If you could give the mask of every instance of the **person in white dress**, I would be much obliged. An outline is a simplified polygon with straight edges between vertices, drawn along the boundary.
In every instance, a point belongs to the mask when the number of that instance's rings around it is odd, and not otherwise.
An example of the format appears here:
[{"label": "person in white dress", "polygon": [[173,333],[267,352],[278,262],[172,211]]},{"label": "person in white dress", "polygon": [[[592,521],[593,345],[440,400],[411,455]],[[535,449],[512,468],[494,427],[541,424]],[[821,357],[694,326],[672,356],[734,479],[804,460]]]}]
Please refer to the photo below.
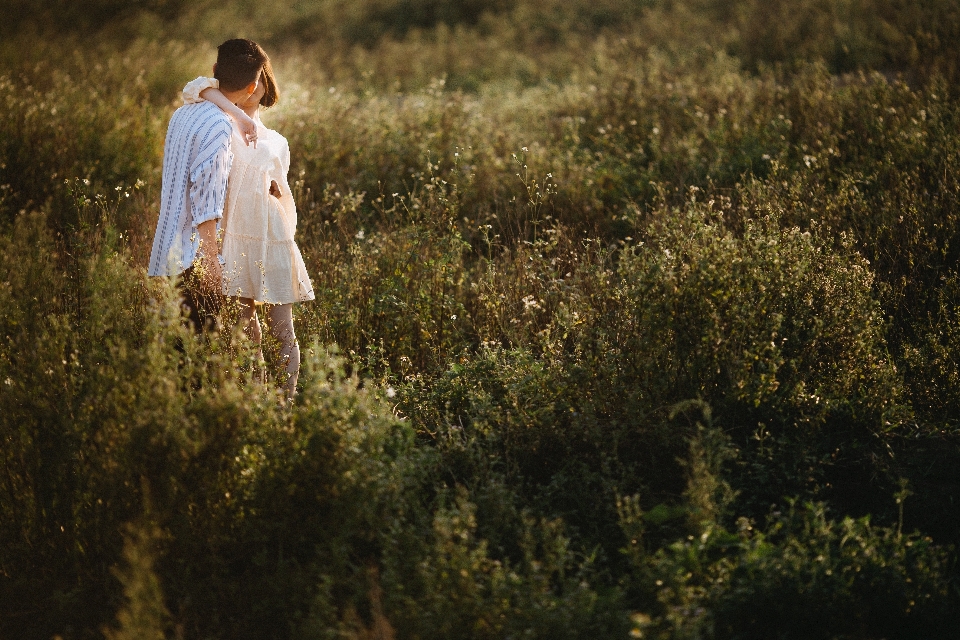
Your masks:
[{"label": "person in white dress", "polygon": [[234,105],[219,89],[217,79],[201,77],[187,84],[183,93],[184,102],[211,101],[236,121],[233,163],[229,175],[222,224],[221,260],[223,276],[223,293],[237,302],[246,333],[259,348],[262,336],[257,308],[258,303],[266,306],[266,319],[271,333],[281,344],[281,355],[287,378],[284,387],[289,398],[295,393],[300,363],[300,352],[293,324],[292,303],[314,300],[315,296],[300,252],[294,240],[297,222],[297,212],[287,178],[290,161],[289,144],[281,134],[264,126],[260,119],[260,108],[276,105],[279,95],[269,59],[263,68],[257,88],[250,96]]}]

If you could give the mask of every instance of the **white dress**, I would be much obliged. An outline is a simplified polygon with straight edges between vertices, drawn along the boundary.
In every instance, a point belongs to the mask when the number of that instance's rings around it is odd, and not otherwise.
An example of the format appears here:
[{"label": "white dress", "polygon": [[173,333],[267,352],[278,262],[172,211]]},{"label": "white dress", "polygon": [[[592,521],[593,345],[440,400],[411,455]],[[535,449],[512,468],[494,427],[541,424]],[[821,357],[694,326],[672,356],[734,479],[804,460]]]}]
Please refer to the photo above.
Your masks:
[{"label": "white dress", "polygon": [[[258,302],[281,304],[313,300],[315,296],[300,252],[294,240],[297,222],[297,212],[287,178],[290,161],[289,144],[281,134],[264,126],[257,117],[257,145],[246,145],[235,125],[232,146],[234,157],[228,180],[226,200],[221,226],[222,236],[223,291],[224,295],[251,298]],[[206,88],[219,86],[214,78],[198,78],[184,87],[184,102],[200,101],[199,92]],[[271,181],[276,182],[281,194],[279,198],[270,194]]]}]

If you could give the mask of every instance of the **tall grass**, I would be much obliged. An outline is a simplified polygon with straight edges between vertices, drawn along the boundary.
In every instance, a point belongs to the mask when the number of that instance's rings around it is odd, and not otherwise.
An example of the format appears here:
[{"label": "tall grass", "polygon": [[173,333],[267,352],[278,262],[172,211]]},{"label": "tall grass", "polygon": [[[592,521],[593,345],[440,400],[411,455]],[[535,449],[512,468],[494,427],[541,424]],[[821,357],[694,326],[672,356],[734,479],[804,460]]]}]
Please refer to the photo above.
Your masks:
[{"label": "tall grass", "polygon": [[[279,4],[96,3],[82,15],[23,0],[33,14],[0,43],[0,340],[0,636],[30,638],[144,637],[491,638],[513,637],[806,638],[949,638],[958,624],[955,553],[960,512],[954,506],[958,435],[957,153],[960,131],[951,63],[955,12],[949,3],[730,3],[388,2]],[[291,142],[301,246],[318,298],[295,309],[305,362],[296,401],[283,403],[272,372],[261,381],[249,345],[227,316],[222,333],[196,338],[182,327],[173,284],[144,276],[155,221],[164,129],[181,84],[209,68],[215,41],[245,32],[269,44],[284,96],[263,118]]]}]

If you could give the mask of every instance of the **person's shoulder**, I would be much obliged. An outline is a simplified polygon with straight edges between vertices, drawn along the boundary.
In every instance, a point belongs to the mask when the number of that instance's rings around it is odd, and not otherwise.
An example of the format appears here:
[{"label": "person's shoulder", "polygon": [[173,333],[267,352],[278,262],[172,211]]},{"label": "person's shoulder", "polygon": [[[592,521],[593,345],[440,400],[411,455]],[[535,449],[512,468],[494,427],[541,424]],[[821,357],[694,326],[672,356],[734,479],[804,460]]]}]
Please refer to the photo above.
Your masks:
[{"label": "person's shoulder", "polygon": [[190,103],[180,106],[174,113],[171,119],[171,125],[175,123],[183,123],[188,125],[190,129],[197,131],[210,131],[230,133],[232,129],[232,120],[216,105],[207,101],[196,103]]},{"label": "person's shoulder", "polygon": [[173,116],[174,118],[193,117],[209,117],[215,111],[223,113],[217,106],[210,102],[206,101],[183,104],[176,109]]},{"label": "person's shoulder", "polygon": [[288,146],[288,141],[284,136],[277,131],[261,124],[261,132],[260,137],[261,139],[266,138],[272,141],[279,146]]},{"label": "person's shoulder", "polygon": [[229,134],[232,130],[232,120],[225,112],[213,103],[204,101],[200,106],[205,108],[202,113],[206,125],[210,128],[225,132]]}]

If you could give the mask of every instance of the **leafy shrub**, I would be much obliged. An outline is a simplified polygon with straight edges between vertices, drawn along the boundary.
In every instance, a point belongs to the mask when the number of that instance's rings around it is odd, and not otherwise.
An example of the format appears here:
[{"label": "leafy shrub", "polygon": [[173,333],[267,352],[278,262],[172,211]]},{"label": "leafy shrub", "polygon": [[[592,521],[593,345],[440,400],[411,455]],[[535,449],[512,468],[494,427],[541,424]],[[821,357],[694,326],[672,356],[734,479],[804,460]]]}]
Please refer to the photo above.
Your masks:
[{"label": "leafy shrub", "polygon": [[701,536],[679,541],[660,550],[649,561],[649,571],[656,584],[659,604],[663,609],[655,624],[642,624],[644,637],[697,638],[831,638],[880,635],[893,638],[947,637],[949,630],[949,585],[943,576],[948,561],[928,538],[873,525],[866,519],[830,520],[822,504],[790,505],[786,512],[773,512],[764,531],[757,531],[743,518],[736,533],[707,528]]},{"label": "leafy shrub", "polygon": [[476,507],[467,500],[466,492],[461,488],[452,504],[436,510],[426,546],[418,556],[408,557],[398,544],[407,538],[399,531],[386,551],[384,581],[398,632],[407,637],[488,638],[515,636],[576,638],[597,635],[613,635],[626,633],[626,618],[619,609],[616,594],[603,597],[591,588],[589,580],[592,576],[589,560],[578,562],[559,521],[536,521],[528,516],[523,518],[518,543],[520,558],[516,561],[495,558],[486,540],[477,537]]},{"label": "leafy shrub", "polygon": [[[398,388],[401,406],[443,456],[444,474],[478,489],[502,483],[514,487],[521,505],[549,518],[562,517],[586,546],[606,548],[605,561],[614,557],[618,537],[612,532],[615,493],[642,492],[648,506],[675,504],[683,488],[678,458],[684,457],[692,425],[681,414],[670,417],[669,408],[690,398],[702,398],[744,451],[731,482],[744,493],[737,507],[757,516],[782,495],[824,496],[842,501],[864,478],[890,472],[878,461],[865,465],[861,452],[896,429],[907,414],[897,400],[904,393],[885,349],[881,311],[872,294],[872,274],[855,254],[837,255],[811,233],[781,228],[773,217],[746,223],[740,235],[725,230],[720,216],[693,202],[686,211],[663,211],[643,233],[644,242],[612,254],[600,249],[576,249],[563,227],[548,228],[543,238],[485,264],[474,280],[476,297],[467,310],[483,347],[477,356],[461,358],[440,375],[408,374]],[[480,505],[479,517],[497,520],[496,509]]]},{"label": "leafy shrub", "polygon": [[[302,391],[295,406],[281,411],[276,390],[261,386],[242,368],[247,350],[231,346],[229,333],[207,346],[182,329],[173,291],[159,282],[148,283],[105,241],[71,266],[39,216],[19,216],[13,233],[32,240],[29,257],[7,239],[2,268],[10,301],[2,320],[8,345],[2,362],[4,455],[7,481],[3,498],[4,598],[10,611],[29,611],[38,603],[50,613],[30,620],[4,617],[9,630],[49,635],[64,623],[93,629],[116,588],[108,569],[119,557],[122,527],[148,509],[165,534],[156,571],[178,624],[200,629],[210,624],[251,634],[287,619],[308,600],[319,571],[351,573],[342,545],[367,536],[379,502],[389,494],[392,460],[403,452],[406,438],[384,406],[316,346],[305,353]],[[289,596],[296,588],[304,589],[299,600]],[[205,559],[184,564],[180,558]],[[211,619],[204,612],[223,612]]]}]

